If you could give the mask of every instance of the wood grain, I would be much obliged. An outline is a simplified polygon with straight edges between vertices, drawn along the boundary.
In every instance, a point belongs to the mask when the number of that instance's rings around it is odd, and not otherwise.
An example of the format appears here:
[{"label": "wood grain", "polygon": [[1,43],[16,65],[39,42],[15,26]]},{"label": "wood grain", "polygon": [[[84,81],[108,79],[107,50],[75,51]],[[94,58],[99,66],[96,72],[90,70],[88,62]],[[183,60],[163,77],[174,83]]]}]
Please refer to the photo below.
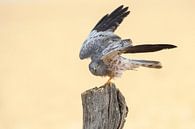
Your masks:
[{"label": "wood grain", "polygon": [[124,125],[125,121],[125,119],[127,116],[128,112],[128,108],[126,104],[125,99],[121,92],[116,88],[115,84],[111,83],[107,84],[106,84],[98,88],[98,87],[88,90],[81,94],[82,99],[83,113],[83,129],[122,129]]}]

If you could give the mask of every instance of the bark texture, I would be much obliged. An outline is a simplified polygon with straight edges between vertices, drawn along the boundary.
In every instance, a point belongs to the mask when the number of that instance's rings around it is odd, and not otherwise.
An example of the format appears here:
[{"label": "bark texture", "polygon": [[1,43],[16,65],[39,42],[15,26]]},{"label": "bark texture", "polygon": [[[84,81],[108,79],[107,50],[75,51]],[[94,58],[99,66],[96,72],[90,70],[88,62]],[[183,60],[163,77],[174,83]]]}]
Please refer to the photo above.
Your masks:
[{"label": "bark texture", "polygon": [[106,85],[100,87],[96,87],[92,89],[86,91],[81,95],[82,99],[83,113],[83,129],[122,129],[124,125],[125,121],[126,116],[127,118],[128,108],[126,104],[125,99],[121,92],[116,88],[115,84],[111,83],[109,84],[104,84]]}]

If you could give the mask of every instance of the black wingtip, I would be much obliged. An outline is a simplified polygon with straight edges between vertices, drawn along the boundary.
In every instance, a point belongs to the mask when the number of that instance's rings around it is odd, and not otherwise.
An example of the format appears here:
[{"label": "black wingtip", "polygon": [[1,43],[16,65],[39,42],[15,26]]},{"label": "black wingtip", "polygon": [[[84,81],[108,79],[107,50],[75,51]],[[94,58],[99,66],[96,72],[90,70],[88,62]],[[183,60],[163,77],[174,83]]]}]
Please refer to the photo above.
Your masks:
[{"label": "black wingtip", "polygon": [[93,29],[93,30],[100,31],[107,31],[105,30],[115,31],[119,25],[123,20],[130,12],[129,10],[128,12],[128,8],[130,7],[124,7],[124,5],[120,5],[119,7],[114,10],[109,14],[108,14],[103,17],[102,18],[96,25]]},{"label": "black wingtip", "polygon": [[124,5],[120,5],[119,7],[114,10],[121,9],[125,6]]},{"label": "black wingtip", "polygon": [[124,8],[123,11],[126,11],[130,8],[128,6]]},{"label": "black wingtip", "polygon": [[143,44],[141,45],[132,46],[128,48],[127,48],[125,53],[139,53],[152,52],[159,51],[165,49],[170,49],[178,47],[177,46],[170,44]]},{"label": "black wingtip", "polygon": [[170,44],[157,44],[160,46],[165,47],[163,48],[168,49],[177,48],[177,46]]},{"label": "black wingtip", "polygon": [[170,45],[170,48],[176,48],[178,47],[174,45]]}]

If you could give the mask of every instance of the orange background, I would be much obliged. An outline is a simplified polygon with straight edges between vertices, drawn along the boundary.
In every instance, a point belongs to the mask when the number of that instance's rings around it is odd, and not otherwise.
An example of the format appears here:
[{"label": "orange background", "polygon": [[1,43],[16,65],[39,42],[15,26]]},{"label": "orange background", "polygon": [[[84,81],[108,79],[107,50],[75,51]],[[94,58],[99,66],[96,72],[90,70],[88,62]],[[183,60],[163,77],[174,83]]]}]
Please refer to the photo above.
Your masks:
[{"label": "orange background", "polygon": [[80,94],[86,90],[96,86],[100,86],[106,82],[107,78],[97,77],[93,76],[88,70],[88,64],[90,60],[81,61],[78,56],[81,45],[97,21],[104,15],[122,4],[129,6],[131,11],[130,15],[125,19],[123,23],[115,32],[124,38],[131,38],[135,44],[148,43],[171,43],[177,45],[178,49],[167,50],[149,54],[125,55],[130,58],[147,59],[158,60],[162,62],[164,68],[160,70],[141,68],[136,71],[126,71],[121,78],[113,80],[124,95],[130,109],[124,129],[195,129],[195,63],[194,59],[195,51],[195,0],[140,0],[118,1],[110,0],[103,1],[79,0],[73,0],[69,1],[63,0],[1,0],[0,3],[0,129],[82,129],[82,110]]}]

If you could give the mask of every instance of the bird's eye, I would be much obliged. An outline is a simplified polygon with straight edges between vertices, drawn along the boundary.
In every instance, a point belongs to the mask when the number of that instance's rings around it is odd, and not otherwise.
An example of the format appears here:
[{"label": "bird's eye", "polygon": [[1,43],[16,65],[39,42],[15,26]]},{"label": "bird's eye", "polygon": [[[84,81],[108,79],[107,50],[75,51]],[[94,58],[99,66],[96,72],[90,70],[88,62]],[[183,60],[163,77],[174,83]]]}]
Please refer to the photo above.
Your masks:
[{"label": "bird's eye", "polygon": [[95,73],[97,70],[97,68],[95,67],[93,69]]},{"label": "bird's eye", "polygon": [[97,72],[97,70],[99,67],[99,65],[97,65],[93,68],[94,72]]}]

